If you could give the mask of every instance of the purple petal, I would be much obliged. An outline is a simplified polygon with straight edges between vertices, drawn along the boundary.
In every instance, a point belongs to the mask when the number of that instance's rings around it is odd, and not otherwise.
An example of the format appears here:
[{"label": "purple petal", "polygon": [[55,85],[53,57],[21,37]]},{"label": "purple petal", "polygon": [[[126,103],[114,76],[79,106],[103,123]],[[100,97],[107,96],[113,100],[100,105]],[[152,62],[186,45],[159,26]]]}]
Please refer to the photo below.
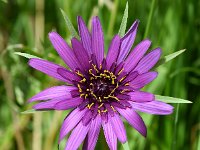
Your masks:
[{"label": "purple petal", "polygon": [[[89,67],[89,57],[87,53],[87,52],[82,45],[76,38],[72,38],[71,43],[72,41],[72,46],[76,57],[79,62],[84,69],[88,69]],[[80,69],[82,69],[81,67]]]},{"label": "purple petal", "polygon": [[139,24],[139,20],[136,20],[130,28],[129,30],[121,40],[121,44],[120,51],[117,62],[118,64],[125,59],[129,52],[134,42],[136,36],[138,24]]},{"label": "purple petal", "polygon": [[141,134],[142,134],[145,138],[147,134],[147,130],[143,120],[142,119],[133,109],[128,108],[124,109],[120,109],[116,108],[119,113],[127,120],[130,125],[134,128]]},{"label": "purple petal", "polygon": [[160,59],[161,53],[161,49],[159,48],[155,48],[157,49],[152,50],[150,53],[143,57],[135,68],[134,71],[138,71],[139,73],[140,74],[148,72],[158,61]]},{"label": "purple petal", "polygon": [[109,120],[106,124],[103,120],[102,124],[103,128],[106,141],[110,149],[111,150],[117,150],[117,138],[114,131],[113,130],[112,126]]},{"label": "purple petal", "polygon": [[86,126],[81,123],[83,122],[80,122],[72,132],[66,144],[65,150],[74,150],[78,149],[78,148],[82,142],[85,138],[87,134],[90,127],[90,124],[89,124]]},{"label": "purple petal", "polygon": [[123,123],[118,114],[114,113],[116,114],[112,117],[110,117],[111,121],[111,124],[114,131],[120,142],[125,143],[127,140],[125,127],[124,127]]},{"label": "purple petal", "polygon": [[66,42],[58,33],[54,32],[50,32],[49,34],[49,38],[52,44],[60,56],[67,65],[73,70],[77,68],[80,68],[80,65],[77,60],[73,52]]},{"label": "purple petal", "polygon": [[116,35],[112,40],[112,41],[109,47],[108,52],[106,59],[107,63],[107,67],[109,70],[113,62],[115,62],[118,56],[120,45],[120,39],[119,35]]},{"label": "purple petal", "polygon": [[55,87],[48,88],[40,92],[28,100],[28,102],[31,102],[41,100],[45,100],[57,98],[63,98],[67,99],[72,97],[70,91],[71,91],[78,88],[71,86],[53,86]]},{"label": "purple petal", "polygon": [[59,102],[63,100],[67,100],[63,98],[64,99],[58,98],[55,99],[49,100],[50,101],[41,102],[33,106],[33,109],[38,110],[39,110],[54,109],[54,105]]},{"label": "purple petal", "polygon": [[79,108],[77,108],[73,110],[66,118],[63,122],[62,126],[60,130],[59,141],[58,143],[60,143],[63,138],[77,125],[84,115],[86,110],[87,109],[85,109],[81,111],[80,112]]},{"label": "purple petal", "polygon": [[134,80],[129,83],[129,85],[135,89],[139,89],[143,87],[147,84],[153,81],[157,76],[157,72],[147,72],[149,73],[145,73],[137,76]]},{"label": "purple petal", "polygon": [[130,82],[134,79],[139,75],[137,71],[133,71],[135,72],[132,72],[129,74],[128,75],[122,82],[122,84],[129,82]]},{"label": "purple petal", "polygon": [[54,109],[57,110],[65,110],[76,107],[82,103],[83,101],[83,99],[79,97],[74,98],[68,99],[64,101],[61,101],[55,104]]},{"label": "purple petal", "polygon": [[155,98],[156,97],[152,94],[147,92],[139,91],[135,91],[133,92],[129,92],[128,95],[132,98],[129,98],[133,101],[138,102],[149,102],[154,100]]},{"label": "purple petal", "polygon": [[104,38],[102,29],[99,18],[97,17],[93,17],[92,22],[92,50],[95,55],[96,55],[98,66],[101,64],[104,57]]},{"label": "purple petal", "polygon": [[147,39],[145,40],[144,40],[137,45],[132,51],[126,60],[125,59],[124,67],[127,72],[129,72],[137,65],[140,60],[144,55],[149,48],[151,44],[151,41]]},{"label": "purple petal", "polygon": [[66,69],[61,66],[48,61],[41,59],[33,58],[29,60],[28,64],[35,69],[36,69],[50,76],[62,81],[66,82],[70,82],[71,81],[67,80],[58,74],[57,71],[58,68],[61,68]]},{"label": "purple petal", "polygon": [[[59,75],[60,75],[67,80],[71,81],[77,81],[81,80],[81,78],[74,74],[70,71],[66,69],[60,68],[58,68],[57,71]],[[72,83],[74,82],[70,82]]]},{"label": "purple petal", "polygon": [[89,131],[88,132],[87,138],[84,143],[83,148],[83,150],[94,150],[96,145],[97,139],[98,141],[98,136],[100,131],[101,125],[101,119],[100,115],[96,115],[98,116],[93,120],[92,120]]},{"label": "purple petal", "polygon": [[163,102],[162,102],[155,100],[156,101],[147,102],[143,103],[131,102],[131,104],[133,108],[133,109],[143,112],[151,114],[160,115],[167,115],[172,113],[173,111],[173,107],[170,105]]},{"label": "purple petal", "polygon": [[85,111],[87,112],[85,113],[83,118],[82,119],[83,125],[87,125],[89,123],[92,118],[92,111],[91,110],[87,110],[89,111]]},{"label": "purple petal", "polygon": [[87,27],[81,16],[78,16],[78,28],[80,36],[83,46],[87,52],[89,56],[92,54],[91,45],[91,36]]}]

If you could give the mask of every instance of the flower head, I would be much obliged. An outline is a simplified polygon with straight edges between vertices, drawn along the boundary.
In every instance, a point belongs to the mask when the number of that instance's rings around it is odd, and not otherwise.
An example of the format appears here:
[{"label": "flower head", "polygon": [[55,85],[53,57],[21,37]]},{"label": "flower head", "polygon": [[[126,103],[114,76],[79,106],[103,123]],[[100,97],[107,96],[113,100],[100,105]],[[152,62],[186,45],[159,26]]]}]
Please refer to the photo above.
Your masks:
[{"label": "flower head", "polygon": [[73,109],[71,113],[67,116],[62,125],[60,132],[59,142],[72,130],[73,130],[67,142],[65,149],[77,149],[84,139],[84,149],[94,149],[97,141],[101,126],[102,126],[107,143],[110,149],[117,150],[117,139],[124,144],[127,140],[126,131],[120,116],[126,119],[128,123],[146,138],[147,132],[146,127],[142,119],[137,112],[138,111],[154,114],[166,115],[172,113],[174,107],[159,101],[155,100],[155,96],[151,93],[146,92],[139,90],[144,86],[154,80],[157,76],[157,72],[149,70],[156,64],[160,57],[161,53],[161,49],[157,48],[146,54],[151,44],[150,40],[146,39],[141,42],[130,51],[135,38],[139,21],[137,19],[122,39],[118,34],[114,36],[109,47],[107,56],[104,58],[104,38],[102,28],[98,17],[92,18],[92,31],[90,33],[81,17],[78,17],[78,26],[80,37],[80,41],[73,37],[71,41],[72,49],[60,35],[55,32],[48,33],[50,40],[57,52],[69,68],[69,70],[61,66],[45,60],[33,58],[29,62],[30,66],[59,80],[68,83],[68,85],[57,86],[46,89],[31,98],[28,102],[41,101],[32,107],[37,110],[47,109],[62,110]]}]

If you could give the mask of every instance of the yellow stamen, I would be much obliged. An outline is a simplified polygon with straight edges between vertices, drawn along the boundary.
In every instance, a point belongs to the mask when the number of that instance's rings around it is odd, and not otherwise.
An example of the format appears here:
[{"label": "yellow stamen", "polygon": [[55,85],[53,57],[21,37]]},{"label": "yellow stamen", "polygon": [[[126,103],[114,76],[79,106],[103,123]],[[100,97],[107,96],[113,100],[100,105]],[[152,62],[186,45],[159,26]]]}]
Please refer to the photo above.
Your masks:
[{"label": "yellow stamen", "polygon": [[104,113],[107,112],[107,109],[100,111]]},{"label": "yellow stamen", "polygon": [[86,78],[83,78],[80,82],[80,83],[84,83],[86,80]]},{"label": "yellow stamen", "polygon": [[79,76],[84,77],[84,75],[79,71],[78,71],[75,73]]},{"label": "yellow stamen", "polygon": [[112,105],[110,106],[114,112],[115,111],[116,111]]},{"label": "yellow stamen", "polygon": [[125,76],[119,80],[121,82],[127,77]]},{"label": "yellow stamen", "polygon": [[80,84],[76,85],[78,86],[79,92],[83,92],[82,91]]},{"label": "yellow stamen", "polygon": [[88,104],[87,107],[90,109],[94,104],[95,103],[90,103],[92,104]]},{"label": "yellow stamen", "polygon": [[118,73],[118,75],[120,75],[124,69],[123,67]]},{"label": "yellow stamen", "polygon": [[102,104],[97,107],[100,108],[104,105],[104,104],[105,103],[100,103]]}]

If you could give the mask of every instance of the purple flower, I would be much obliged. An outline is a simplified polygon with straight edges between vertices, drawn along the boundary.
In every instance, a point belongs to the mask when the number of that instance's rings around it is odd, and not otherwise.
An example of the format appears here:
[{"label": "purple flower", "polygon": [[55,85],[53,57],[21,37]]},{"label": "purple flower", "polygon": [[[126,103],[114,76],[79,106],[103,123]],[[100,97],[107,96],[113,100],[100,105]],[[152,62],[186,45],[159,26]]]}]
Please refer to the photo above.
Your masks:
[{"label": "purple flower", "polygon": [[145,112],[150,114],[167,115],[172,113],[173,107],[165,103],[155,100],[155,95],[141,90],[144,86],[154,80],[157,76],[157,72],[149,70],[159,61],[161,53],[161,48],[156,48],[146,55],[146,53],[152,43],[148,38],[142,41],[130,51],[135,39],[136,34],[139,21],[137,19],[122,39],[118,34],[114,36],[109,47],[106,59],[104,56],[104,38],[102,28],[98,17],[92,18],[92,31],[90,33],[81,17],[78,17],[78,26],[80,37],[80,41],[73,37],[71,41],[72,49],[60,35],[55,32],[48,33],[50,40],[57,52],[69,68],[69,70],[61,66],[45,60],[33,58],[29,62],[30,66],[44,73],[68,84],[60,86],[55,86],[44,90],[31,98],[28,102],[41,101],[32,107],[37,110],[61,110],[74,109],[66,118],[63,123],[60,131],[59,142],[73,129],[66,145],[66,150],[73,149],[77,149],[84,140],[83,149],[89,150],[94,149],[97,141],[101,126],[102,126],[107,143],[111,150],[117,149],[117,138],[122,144],[127,141],[126,131],[120,116],[126,119],[129,124],[146,138],[147,130],[142,118],[138,115],[137,111]]}]

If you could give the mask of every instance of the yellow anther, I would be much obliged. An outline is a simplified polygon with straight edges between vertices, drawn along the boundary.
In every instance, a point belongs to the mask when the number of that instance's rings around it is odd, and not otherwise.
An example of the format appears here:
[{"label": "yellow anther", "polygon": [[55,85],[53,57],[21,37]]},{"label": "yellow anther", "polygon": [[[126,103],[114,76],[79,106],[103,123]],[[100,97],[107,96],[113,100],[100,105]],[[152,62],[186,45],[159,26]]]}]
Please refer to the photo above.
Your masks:
[{"label": "yellow anther", "polygon": [[98,97],[100,102],[102,102],[102,101],[101,97]]},{"label": "yellow anther", "polygon": [[101,112],[99,109],[98,111],[99,115]]},{"label": "yellow anther", "polygon": [[79,95],[81,96],[79,97],[82,97],[86,94],[83,93]]},{"label": "yellow anther", "polygon": [[118,76],[119,75],[123,72],[124,68],[123,68],[118,72]]},{"label": "yellow anther", "polygon": [[83,78],[80,82],[80,83],[84,83],[86,80],[86,78]]},{"label": "yellow anther", "polygon": [[100,108],[104,105],[104,104],[105,103],[100,103],[102,104],[97,107]]},{"label": "yellow anther", "polygon": [[125,86],[129,86],[129,83],[126,83]]},{"label": "yellow anther", "polygon": [[109,97],[114,99],[118,101],[120,101],[117,97],[113,96],[109,96]]},{"label": "yellow anther", "polygon": [[111,107],[113,111],[116,111],[113,106],[109,106]]},{"label": "yellow anther", "polygon": [[99,73],[99,70],[98,70],[96,65],[92,64],[93,67],[96,72]]},{"label": "yellow anther", "polygon": [[85,94],[85,100],[88,96],[88,94]]},{"label": "yellow anther", "polygon": [[79,76],[84,77],[84,75],[79,71],[78,71],[75,73]]},{"label": "yellow anther", "polygon": [[90,89],[86,89],[86,91],[90,91]]},{"label": "yellow anther", "polygon": [[89,74],[91,74],[92,76],[96,76],[92,73],[92,69],[89,69]]},{"label": "yellow anther", "polygon": [[114,80],[116,79],[112,78],[112,84],[115,84],[115,81]]},{"label": "yellow anther", "polygon": [[78,86],[79,92],[83,92],[82,91],[80,84],[76,85]]},{"label": "yellow anther", "polygon": [[90,103],[92,104],[88,104],[87,107],[90,109],[94,104],[95,103]]},{"label": "yellow anther", "polygon": [[121,82],[127,77],[125,76],[119,80]]},{"label": "yellow anther", "polygon": [[120,93],[123,93],[130,90],[127,89],[122,90]]},{"label": "yellow anther", "polygon": [[107,112],[107,109],[100,111],[104,113]]}]

